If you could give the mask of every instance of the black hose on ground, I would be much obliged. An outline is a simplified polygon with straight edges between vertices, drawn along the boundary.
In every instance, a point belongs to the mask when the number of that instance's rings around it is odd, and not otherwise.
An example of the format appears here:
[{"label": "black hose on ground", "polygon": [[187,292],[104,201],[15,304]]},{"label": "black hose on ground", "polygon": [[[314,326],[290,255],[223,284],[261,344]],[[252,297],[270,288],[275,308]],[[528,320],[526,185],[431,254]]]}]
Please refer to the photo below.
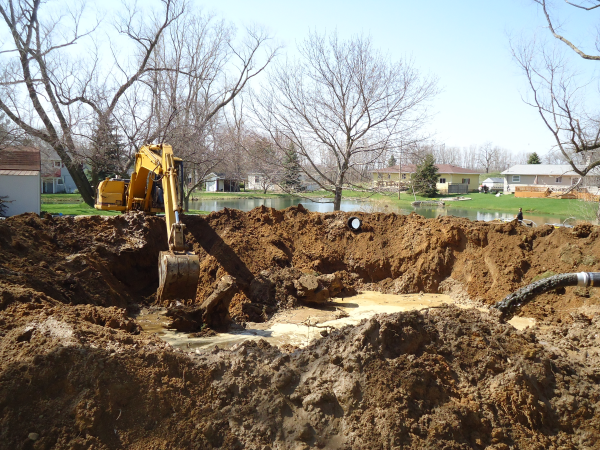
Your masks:
[{"label": "black hose on ground", "polygon": [[536,296],[547,291],[567,286],[600,287],[600,273],[596,272],[587,273],[586,271],[580,273],[571,273],[555,275],[532,283],[508,295],[501,301],[495,304],[492,308],[498,309],[501,313],[501,318],[505,320],[510,319],[515,313],[517,309],[533,299]]}]

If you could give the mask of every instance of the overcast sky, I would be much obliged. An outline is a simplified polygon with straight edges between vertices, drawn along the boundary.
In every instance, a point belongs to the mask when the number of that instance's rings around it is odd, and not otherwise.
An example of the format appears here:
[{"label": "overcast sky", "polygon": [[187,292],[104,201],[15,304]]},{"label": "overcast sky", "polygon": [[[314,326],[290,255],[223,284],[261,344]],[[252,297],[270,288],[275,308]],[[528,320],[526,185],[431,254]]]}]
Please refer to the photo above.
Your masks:
[{"label": "overcast sky", "polygon": [[[292,1],[270,0],[206,0],[196,3],[207,10],[215,12],[239,26],[256,23],[266,26],[286,47],[285,52],[293,53],[296,43],[304,39],[310,29],[320,32],[337,30],[341,38],[360,32],[372,35],[374,46],[388,53],[395,59],[410,55],[422,71],[436,74],[443,91],[434,102],[435,115],[431,123],[431,131],[435,133],[436,141],[452,146],[479,145],[487,141],[516,152],[537,152],[543,156],[553,144],[552,137],[541,121],[537,112],[522,101],[522,95],[526,93],[525,79],[512,59],[510,49],[510,38],[535,34],[548,37],[543,16],[532,0],[504,0],[500,1],[480,0],[432,0],[428,1],[402,0],[314,0]],[[597,14],[581,12],[561,6],[565,2],[557,2],[564,14],[566,31],[579,33],[582,42],[595,30],[581,25],[590,21]]]}]

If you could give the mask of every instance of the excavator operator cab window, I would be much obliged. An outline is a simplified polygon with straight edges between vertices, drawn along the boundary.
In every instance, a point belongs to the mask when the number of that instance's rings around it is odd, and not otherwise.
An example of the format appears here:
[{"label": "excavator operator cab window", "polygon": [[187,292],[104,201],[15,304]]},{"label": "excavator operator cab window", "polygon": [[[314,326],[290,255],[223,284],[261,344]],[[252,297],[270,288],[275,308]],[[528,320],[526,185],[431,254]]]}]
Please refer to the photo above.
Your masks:
[{"label": "excavator operator cab window", "polygon": [[153,207],[158,208],[164,209],[164,195],[162,185],[159,183],[154,183],[152,188],[153,190],[152,196],[153,202]]}]

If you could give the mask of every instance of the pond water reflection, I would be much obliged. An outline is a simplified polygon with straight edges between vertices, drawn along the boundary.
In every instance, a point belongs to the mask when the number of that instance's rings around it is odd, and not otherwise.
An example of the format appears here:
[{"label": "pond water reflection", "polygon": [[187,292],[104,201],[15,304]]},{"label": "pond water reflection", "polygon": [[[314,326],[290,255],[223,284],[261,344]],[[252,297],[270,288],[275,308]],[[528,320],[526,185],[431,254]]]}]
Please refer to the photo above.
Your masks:
[{"label": "pond water reflection", "polygon": [[[497,219],[512,219],[516,213],[498,212],[487,210],[472,210],[449,206],[447,202],[445,207],[417,207],[399,208],[386,202],[347,200],[342,199],[341,210],[348,212],[352,211],[371,212],[393,212],[403,214],[409,214],[413,211],[427,218],[433,218],[450,215],[459,217],[463,217],[473,220],[489,221]],[[308,199],[297,197],[284,197],[280,198],[252,198],[224,199],[203,199],[190,202],[190,209],[209,211],[217,211],[226,208],[248,211],[260,206],[271,207],[277,209],[283,209],[301,203],[306,209],[316,212],[333,212],[333,203],[327,201],[321,202],[315,202]],[[531,220],[538,225],[546,223],[561,223],[569,218],[568,215],[556,216],[532,215],[525,213],[523,218]],[[573,223],[572,219],[566,223]]]}]

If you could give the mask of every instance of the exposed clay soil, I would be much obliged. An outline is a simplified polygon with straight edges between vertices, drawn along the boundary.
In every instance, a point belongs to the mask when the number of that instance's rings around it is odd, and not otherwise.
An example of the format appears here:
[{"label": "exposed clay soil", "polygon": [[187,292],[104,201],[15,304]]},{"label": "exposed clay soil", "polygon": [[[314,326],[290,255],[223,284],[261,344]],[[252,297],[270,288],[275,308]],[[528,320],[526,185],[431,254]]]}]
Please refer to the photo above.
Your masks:
[{"label": "exposed clay soil", "polygon": [[[600,303],[597,291],[573,288],[545,294],[523,307],[521,314],[541,320],[540,327],[519,332],[492,314],[449,308],[383,316],[335,332],[306,348],[285,352],[264,342],[242,344],[232,349],[190,354],[176,351],[152,335],[142,332],[132,316],[138,305],[155,303],[158,252],[166,249],[166,233],[162,219],[137,215],[54,219],[25,214],[0,223],[0,448],[161,448],[387,448],[600,448]],[[192,331],[200,326],[223,327],[232,322],[264,320],[279,309],[295,306],[299,302],[322,302],[335,295],[349,295],[363,288],[399,293],[448,291],[489,305],[547,272],[600,271],[599,228],[582,225],[573,229],[527,228],[512,224],[490,224],[455,218],[425,219],[416,215],[362,214],[362,232],[348,231],[345,213],[326,214],[310,213],[300,206],[281,211],[260,207],[248,213],[228,209],[205,217],[185,217],[188,241],[201,258],[201,276],[195,301],[171,306],[170,315]]]}]

